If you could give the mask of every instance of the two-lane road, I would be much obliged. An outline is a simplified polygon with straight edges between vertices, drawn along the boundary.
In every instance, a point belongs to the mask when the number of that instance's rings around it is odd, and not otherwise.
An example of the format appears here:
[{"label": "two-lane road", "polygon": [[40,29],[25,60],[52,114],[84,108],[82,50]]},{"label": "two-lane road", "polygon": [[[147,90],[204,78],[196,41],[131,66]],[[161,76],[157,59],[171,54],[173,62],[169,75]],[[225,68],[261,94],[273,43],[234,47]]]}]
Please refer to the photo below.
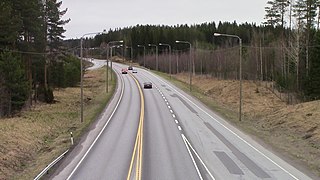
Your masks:
[{"label": "two-lane road", "polygon": [[[137,158],[131,166],[132,173],[130,179],[136,178],[136,169],[139,159],[134,149],[137,137],[143,137],[141,142],[142,154],[140,159],[142,163],[141,170],[141,177],[146,180],[153,179],[260,179],[310,179],[310,178],[263,147],[246,135],[233,127],[202,104],[170,83],[146,70],[137,68],[139,73],[120,74],[122,68],[127,68],[127,66],[115,63],[113,67],[117,73],[118,85],[117,94],[114,99],[118,103],[111,103],[102,117],[99,121],[105,122],[98,134],[98,138],[86,138],[79,146],[61,166],[53,178],[58,179],[127,179],[133,156]],[[143,89],[141,94],[138,85],[142,86],[147,80],[153,83],[153,89]],[[141,132],[138,131],[139,124],[143,124]],[[145,112],[141,114],[141,106]]]}]

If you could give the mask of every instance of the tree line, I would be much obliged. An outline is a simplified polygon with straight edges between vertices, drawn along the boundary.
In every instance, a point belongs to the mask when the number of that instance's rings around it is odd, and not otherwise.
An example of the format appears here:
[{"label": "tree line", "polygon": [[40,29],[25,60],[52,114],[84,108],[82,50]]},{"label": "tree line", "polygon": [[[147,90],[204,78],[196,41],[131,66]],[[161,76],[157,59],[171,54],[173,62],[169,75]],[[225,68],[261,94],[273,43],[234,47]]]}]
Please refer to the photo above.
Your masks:
[{"label": "tree line", "polygon": [[29,107],[33,102],[38,100],[50,103],[53,102],[53,97],[52,88],[76,85],[80,78],[80,71],[79,60],[67,54],[67,50],[63,44],[63,34],[66,30],[62,27],[71,20],[61,19],[67,10],[61,10],[62,1],[52,0],[30,0],[26,1],[12,0],[2,0],[0,3],[0,80],[0,117],[10,115],[24,107]]},{"label": "tree line", "polygon": [[[320,99],[320,36],[319,27],[320,21],[319,17],[320,5],[319,0],[271,0],[267,2],[265,9],[265,22],[260,25],[252,23],[245,23],[239,24],[235,22],[213,22],[191,25],[177,25],[173,26],[157,25],[138,25],[130,27],[114,29],[110,29],[108,34],[98,35],[94,38],[85,40],[90,47],[98,47],[104,42],[109,42],[115,40],[123,40],[127,48],[119,49],[115,49],[118,55],[130,58],[130,49],[132,46],[135,61],[152,69],[156,68],[155,55],[155,48],[147,45],[152,44],[158,45],[162,43],[170,44],[172,48],[171,57],[171,62],[169,62],[169,56],[168,47],[164,46],[159,46],[159,70],[169,72],[170,63],[173,74],[188,71],[189,45],[175,43],[176,40],[189,41],[192,45],[192,66],[193,74],[203,74],[225,79],[238,79],[239,65],[239,42],[237,38],[217,37],[212,36],[216,32],[238,36],[242,39],[243,45],[242,51],[243,57],[243,78],[249,80],[256,80],[268,82],[281,93],[286,93],[303,101],[308,100]],[[137,46],[142,44],[146,49],[146,57],[143,57],[143,48]],[[67,43],[70,45],[77,40]]]},{"label": "tree line", "polygon": [[[239,43],[237,38],[217,37],[212,36],[216,32],[240,36],[243,43],[242,53],[243,57],[243,79],[269,82],[281,92],[289,93],[303,100],[320,99],[320,63],[319,0],[269,0],[265,8],[265,22],[260,25],[254,23],[220,22],[209,22],[200,24],[167,26],[163,25],[138,25],[124,28],[110,29],[107,34],[98,35],[91,39],[85,39],[83,47],[103,47],[105,43],[116,40],[124,40],[124,46],[113,51],[117,55],[131,58],[142,65],[145,64],[148,68],[155,69],[155,48],[147,45],[152,44],[158,45],[160,71],[169,72],[169,66],[172,73],[187,72],[190,68],[188,63],[190,50],[191,51],[192,67],[193,74],[201,74],[223,79],[239,79]],[[61,19],[67,10],[61,10],[61,2],[54,0],[32,0],[28,1],[8,0],[1,0],[0,5],[0,108],[0,116],[7,115],[26,106],[30,106],[34,100],[40,100],[48,102],[53,102],[52,88],[57,87],[75,86],[80,78],[80,68],[79,61],[68,53],[72,50],[74,54],[79,54],[80,39],[74,39],[63,41],[64,25],[70,21]],[[192,44],[192,50],[185,44],[176,44],[176,40],[187,41]],[[172,51],[170,55],[167,46],[159,46],[160,43],[170,44]],[[137,45],[146,46],[146,57],[143,57],[143,49]],[[102,50],[100,56],[105,56],[106,51]],[[90,52],[84,50],[85,54]]]}]

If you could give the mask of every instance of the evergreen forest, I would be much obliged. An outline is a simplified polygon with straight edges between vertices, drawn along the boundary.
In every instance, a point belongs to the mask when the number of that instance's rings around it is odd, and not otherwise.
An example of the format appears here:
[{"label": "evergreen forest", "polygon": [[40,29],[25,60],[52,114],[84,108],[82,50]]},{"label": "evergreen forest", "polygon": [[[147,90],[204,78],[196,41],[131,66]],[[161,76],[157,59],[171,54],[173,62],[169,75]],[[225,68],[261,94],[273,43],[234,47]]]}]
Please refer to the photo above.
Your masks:
[{"label": "evergreen forest", "polygon": [[[193,75],[203,75],[220,79],[239,79],[240,63],[240,53],[242,62],[242,79],[264,83],[269,87],[285,95],[285,100],[290,103],[320,99],[320,33],[319,29],[320,19],[320,0],[269,0],[265,7],[265,16],[264,23],[260,24],[248,22],[244,23],[230,22],[208,22],[200,24],[178,24],[174,26],[160,25],[138,25],[124,28],[110,29],[107,33],[84,39],[84,56],[93,56],[107,59],[105,49],[108,42],[121,40],[125,41],[123,46],[108,47],[113,49],[113,56],[124,57],[148,68],[174,74],[192,71]],[[80,60],[76,57],[80,55],[80,39],[71,39],[65,40],[63,34],[66,30],[62,27],[71,20],[62,18],[68,9],[61,10],[61,1],[53,0],[31,0],[27,1],[9,0],[1,0],[0,6],[0,116],[8,116],[25,107],[29,107],[33,102],[38,100],[50,103],[54,101],[52,89],[78,85],[80,78]],[[226,34],[234,36],[214,36],[214,33]]]}]

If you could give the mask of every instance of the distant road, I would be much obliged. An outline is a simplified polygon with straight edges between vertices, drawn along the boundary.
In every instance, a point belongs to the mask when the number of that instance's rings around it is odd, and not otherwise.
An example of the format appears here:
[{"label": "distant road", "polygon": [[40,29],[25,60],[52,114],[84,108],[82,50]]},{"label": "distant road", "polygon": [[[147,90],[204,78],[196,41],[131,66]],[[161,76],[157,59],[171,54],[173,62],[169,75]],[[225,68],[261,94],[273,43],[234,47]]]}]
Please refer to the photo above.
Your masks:
[{"label": "distant road", "polygon": [[[127,179],[130,173],[129,179],[135,179],[138,175],[137,164],[142,163],[141,176],[143,180],[162,179],[179,179],[183,180],[188,179],[281,179],[301,179],[306,180],[310,178],[235,128],[202,104],[170,83],[148,71],[137,68],[138,73],[120,74],[122,68],[127,68],[127,66],[114,63],[113,67],[117,74],[119,85],[113,100],[92,129],[66,158],[52,178],[57,179]],[[141,142],[142,154],[141,159],[134,149],[137,137],[143,137]],[[148,81],[153,83],[153,89],[143,89],[141,96],[138,83],[143,88],[143,83]],[[143,122],[143,130],[138,132],[140,123]],[[144,116],[141,118],[141,109],[143,103]],[[129,173],[130,165],[132,165],[131,171]],[[103,131],[98,131],[104,127]],[[99,138],[95,139],[99,133]]]},{"label": "distant road", "polygon": [[100,68],[106,65],[106,61],[104,60],[100,60],[89,58],[87,58],[88,61],[93,63],[93,66],[92,66],[86,69],[88,70],[92,70]]}]

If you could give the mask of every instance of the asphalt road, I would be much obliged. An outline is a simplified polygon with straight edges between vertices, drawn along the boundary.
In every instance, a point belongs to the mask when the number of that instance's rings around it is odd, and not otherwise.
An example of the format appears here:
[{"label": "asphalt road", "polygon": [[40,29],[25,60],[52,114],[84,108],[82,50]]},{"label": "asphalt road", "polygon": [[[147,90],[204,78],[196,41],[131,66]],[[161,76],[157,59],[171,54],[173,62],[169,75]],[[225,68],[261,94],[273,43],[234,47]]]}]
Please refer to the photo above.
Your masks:
[{"label": "asphalt road", "polygon": [[[310,179],[309,177],[268,150],[243,133],[238,130],[200,103],[168,82],[146,70],[138,69],[138,73],[120,74],[122,68],[128,67],[120,64],[114,64],[113,68],[118,74],[119,86],[113,100],[92,129],[66,158],[51,178],[56,179],[128,179],[128,174],[132,174],[129,179],[133,179],[141,173],[141,177],[146,180],[159,179],[246,179]],[[142,89],[143,97],[142,102],[138,84],[142,84],[147,81],[153,82],[153,89]],[[135,147],[141,147],[141,157],[137,156],[139,151],[135,151]],[[141,171],[137,170],[138,163],[142,164]],[[142,105],[145,113],[140,113]],[[143,123],[142,130],[138,128]],[[136,142],[140,139],[140,146]]]}]

